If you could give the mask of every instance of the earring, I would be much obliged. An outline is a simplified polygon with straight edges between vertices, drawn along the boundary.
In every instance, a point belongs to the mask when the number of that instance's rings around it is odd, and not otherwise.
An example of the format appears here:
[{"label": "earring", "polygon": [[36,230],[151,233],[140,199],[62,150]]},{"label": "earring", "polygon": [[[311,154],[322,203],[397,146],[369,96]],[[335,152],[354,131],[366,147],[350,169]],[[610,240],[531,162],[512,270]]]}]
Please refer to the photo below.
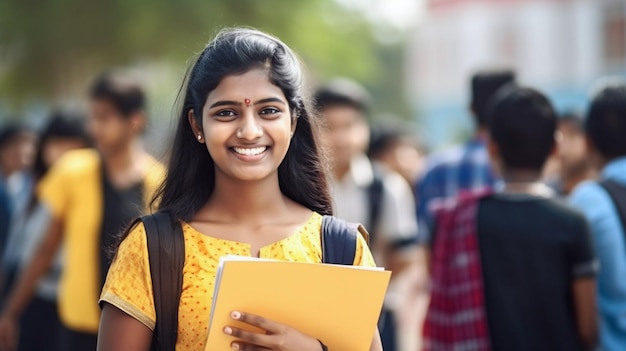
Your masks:
[{"label": "earring", "polygon": [[198,141],[201,141],[202,140],[202,136],[200,133],[197,137]]}]

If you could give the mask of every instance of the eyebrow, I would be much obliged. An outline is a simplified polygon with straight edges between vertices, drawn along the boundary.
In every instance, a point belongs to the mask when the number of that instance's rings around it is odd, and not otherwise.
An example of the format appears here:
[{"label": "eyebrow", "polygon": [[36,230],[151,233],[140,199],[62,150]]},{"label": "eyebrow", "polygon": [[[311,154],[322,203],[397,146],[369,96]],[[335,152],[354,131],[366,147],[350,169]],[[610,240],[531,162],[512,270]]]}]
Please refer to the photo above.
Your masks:
[{"label": "eyebrow", "polygon": [[[212,108],[222,106],[239,106],[244,105],[242,104],[244,103],[230,100],[222,100],[216,102],[212,104],[209,108]],[[275,102],[285,105],[285,102],[281,99],[277,97],[269,97],[271,98],[267,98],[259,100],[253,103],[253,105],[264,104],[264,103]]]}]

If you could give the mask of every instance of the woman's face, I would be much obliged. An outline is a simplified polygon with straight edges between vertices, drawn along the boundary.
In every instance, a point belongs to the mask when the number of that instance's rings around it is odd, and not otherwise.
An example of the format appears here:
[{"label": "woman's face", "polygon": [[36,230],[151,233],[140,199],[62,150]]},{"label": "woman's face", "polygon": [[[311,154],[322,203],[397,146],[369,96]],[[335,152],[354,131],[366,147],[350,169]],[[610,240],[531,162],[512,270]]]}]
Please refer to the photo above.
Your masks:
[{"label": "woman's face", "polygon": [[210,155],[215,163],[217,180],[222,176],[237,180],[252,181],[265,179],[271,176],[277,175],[277,170],[287,152],[295,125],[292,120],[287,100],[281,89],[270,83],[266,72],[261,70],[252,70],[243,74],[226,76],[214,90],[209,93],[202,112],[202,128],[195,123],[191,114],[189,118],[196,136],[201,135]]}]

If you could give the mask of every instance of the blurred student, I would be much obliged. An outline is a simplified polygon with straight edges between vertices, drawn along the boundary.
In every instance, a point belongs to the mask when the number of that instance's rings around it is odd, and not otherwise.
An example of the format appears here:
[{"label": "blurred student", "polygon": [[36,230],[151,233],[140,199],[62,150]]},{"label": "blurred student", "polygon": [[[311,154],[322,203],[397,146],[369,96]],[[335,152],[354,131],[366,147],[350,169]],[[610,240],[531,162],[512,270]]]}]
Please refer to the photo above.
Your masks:
[{"label": "blurred student", "polygon": [[122,71],[111,71],[103,74],[95,80],[89,91],[89,104],[90,112],[88,130],[97,149],[79,150],[68,152],[60,158],[41,181],[38,187],[39,199],[51,212],[51,220],[46,233],[28,266],[23,270],[0,314],[0,350],[15,350],[17,338],[17,322],[30,301],[40,279],[49,269],[62,242],[64,246],[64,265],[60,280],[58,296],[59,314],[63,327],[59,335],[59,350],[94,350],[96,346],[100,311],[97,302],[109,265],[108,251],[114,246],[118,233],[142,212],[162,177],[161,166],[144,151],[139,140],[146,123],[144,92],[134,79]]},{"label": "blurred student", "polygon": [[583,117],[574,113],[568,113],[560,116],[557,131],[557,136],[558,152],[551,159],[553,167],[549,170],[544,170],[546,180],[553,185],[559,195],[565,196],[569,196],[575,187],[583,181],[597,178],[597,171],[591,157],[583,124]]},{"label": "blurred student", "polygon": [[600,263],[600,271],[598,277],[598,304],[600,315],[600,339],[602,351],[624,350],[626,346],[626,185],[626,83],[619,81],[605,83],[597,92],[593,98],[586,117],[585,128],[593,157],[599,160],[599,165],[601,170],[600,181],[587,181],[579,185],[571,194],[571,203],[584,212],[591,225],[595,246]]},{"label": "blurred student", "polygon": [[7,246],[11,238],[14,219],[22,215],[33,192],[33,181],[31,173],[35,136],[28,128],[18,124],[9,124],[0,131],[0,185],[3,195],[6,209],[5,215],[8,215],[8,221],[5,225],[7,230],[0,239],[1,266],[2,278],[0,283],[3,297],[13,284],[18,263],[17,256],[9,254]]},{"label": "blurred student", "polygon": [[394,281],[401,275],[402,271],[417,264],[416,245],[417,224],[413,213],[415,207],[410,187],[402,177],[396,173],[376,166],[366,156],[370,132],[367,114],[370,95],[362,86],[351,80],[337,77],[318,89],[315,95],[316,104],[326,129],[321,137],[330,154],[332,194],[337,216],[352,222],[363,223],[371,233],[370,245],[377,264],[385,267],[394,273],[379,325],[383,346],[386,351],[393,351],[397,349],[397,343],[395,321],[393,310],[402,306],[395,306],[398,298],[394,298]]},{"label": "blurred student", "polygon": [[385,120],[373,126],[368,151],[368,155],[370,159],[382,166],[387,168],[400,175],[411,185],[415,183],[418,177],[422,172],[425,160],[425,153],[415,137],[406,130],[407,126],[401,123]]},{"label": "blurred student", "polygon": [[493,188],[498,179],[489,159],[486,147],[486,138],[488,130],[488,109],[492,97],[498,89],[507,84],[514,82],[515,78],[513,71],[504,70],[480,71],[471,78],[471,91],[472,95],[470,109],[476,124],[476,131],[473,138],[462,146],[430,156],[427,161],[426,172],[416,186],[416,191],[419,195],[417,199],[417,214],[419,225],[419,234],[420,242],[427,244],[430,240],[430,235],[434,221],[434,213],[448,202],[452,201],[463,191],[479,192]]},{"label": "blurred student", "polygon": [[[62,257],[59,251],[50,268],[37,285],[35,296],[25,311],[21,319],[19,350],[30,351],[44,350],[49,351],[57,350],[57,336],[60,326],[57,308],[57,289],[62,266]],[[89,143],[84,126],[84,118],[76,113],[59,111],[52,114],[49,121],[40,134],[36,149],[33,175],[35,182],[41,180],[55,161],[68,151],[87,147]],[[41,203],[33,192],[25,212],[14,221],[12,240],[7,249],[21,264],[21,268],[25,268],[45,234],[51,219],[51,214],[47,207]]]},{"label": "blurred student", "polygon": [[[368,151],[368,155],[374,165],[395,172],[403,177],[410,186],[414,183],[422,172],[425,164],[425,151],[416,138],[408,130],[408,126],[398,120],[394,120],[392,116],[382,116],[386,117],[373,126]],[[418,263],[409,269],[403,270],[401,276],[397,276],[394,283],[393,293],[396,297],[395,305],[401,307],[396,310],[394,314],[397,325],[397,333],[398,344],[397,350],[414,350],[419,348],[420,338],[415,331],[420,329],[426,310],[428,299],[428,276],[426,260],[423,250],[420,249]],[[414,195],[419,196],[416,192]]]},{"label": "blurred student", "polygon": [[550,351],[557,350],[588,350],[594,346],[596,337],[595,276],[597,268],[587,222],[581,214],[558,201],[552,190],[540,181],[543,167],[550,154],[555,151],[556,114],[545,96],[533,89],[509,87],[497,94],[491,116],[488,150],[492,160],[502,172],[503,184],[493,193],[479,195],[468,193],[461,196],[457,204],[438,213],[433,244],[432,288],[431,301],[424,329],[426,350],[458,350],[463,345],[472,345],[464,350]]}]

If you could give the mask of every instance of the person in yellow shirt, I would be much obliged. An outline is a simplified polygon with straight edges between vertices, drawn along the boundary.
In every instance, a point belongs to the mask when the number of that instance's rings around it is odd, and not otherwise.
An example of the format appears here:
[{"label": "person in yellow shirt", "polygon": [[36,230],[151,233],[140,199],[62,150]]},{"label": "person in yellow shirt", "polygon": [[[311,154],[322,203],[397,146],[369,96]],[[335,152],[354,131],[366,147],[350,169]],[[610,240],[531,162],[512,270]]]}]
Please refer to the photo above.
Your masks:
[{"label": "person in yellow shirt", "polygon": [[[160,209],[181,222],[185,249],[181,296],[179,302],[176,350],[205,350],[214,281],[220,257],[229,254],[314,263],[322,263],[321,230],[322,216],[333,214],[324,160],[317,137],[318,121],[305,102],[300,64],[291,50],[278,39],[252,29],[223,30],[201,53],[186,77],[186,86],[180,95],[183,102],[165,181],[160,193]],[[138,223],[121,242],[101,295],[102,313],[98,343],[99,351],[149,350],[156,323],[157,325],[145,227]],[[223,332],[236,338],[230,347],[240,350],[320,351],[328,349],[313,335],[306,335],[286,325],[281,325],[262,316],[254,316],[242,311],[233,311],[231,318],[262,328],[263,333],[251,333],[232,326],[224,327]],[[365,239],[358,235],[353,265],[375,266]],[[372,341],[371,350],[383,350],[377,332]]]},{"label": "person in yellow shirt", "polygon": [[32,296],[38,281],[48,270],[62,241],[65,249],[64,266],[61,274],[58,297],[59,315],[63,327],[59,333],[59,349],[68,351],[79,350],[95,350],[100,313],[97,301],[109,264],[108,250],[112,248],[118,235],[148,204],[162,178],[161,166],[143,150],[139,139],[146,123],[144,90],[126,71],[114,70],[104,73],[94,81],[89,93],[90,116],[88,130],[96,148],[68,152],[56,162],[49,172],[40,182],[38,192],[40,202],[47,206],[52,216],[47,232],[29,265],[24,269],[3,307],[0,317],[0,350],[13,350],[16,346],[17,322]]}]

